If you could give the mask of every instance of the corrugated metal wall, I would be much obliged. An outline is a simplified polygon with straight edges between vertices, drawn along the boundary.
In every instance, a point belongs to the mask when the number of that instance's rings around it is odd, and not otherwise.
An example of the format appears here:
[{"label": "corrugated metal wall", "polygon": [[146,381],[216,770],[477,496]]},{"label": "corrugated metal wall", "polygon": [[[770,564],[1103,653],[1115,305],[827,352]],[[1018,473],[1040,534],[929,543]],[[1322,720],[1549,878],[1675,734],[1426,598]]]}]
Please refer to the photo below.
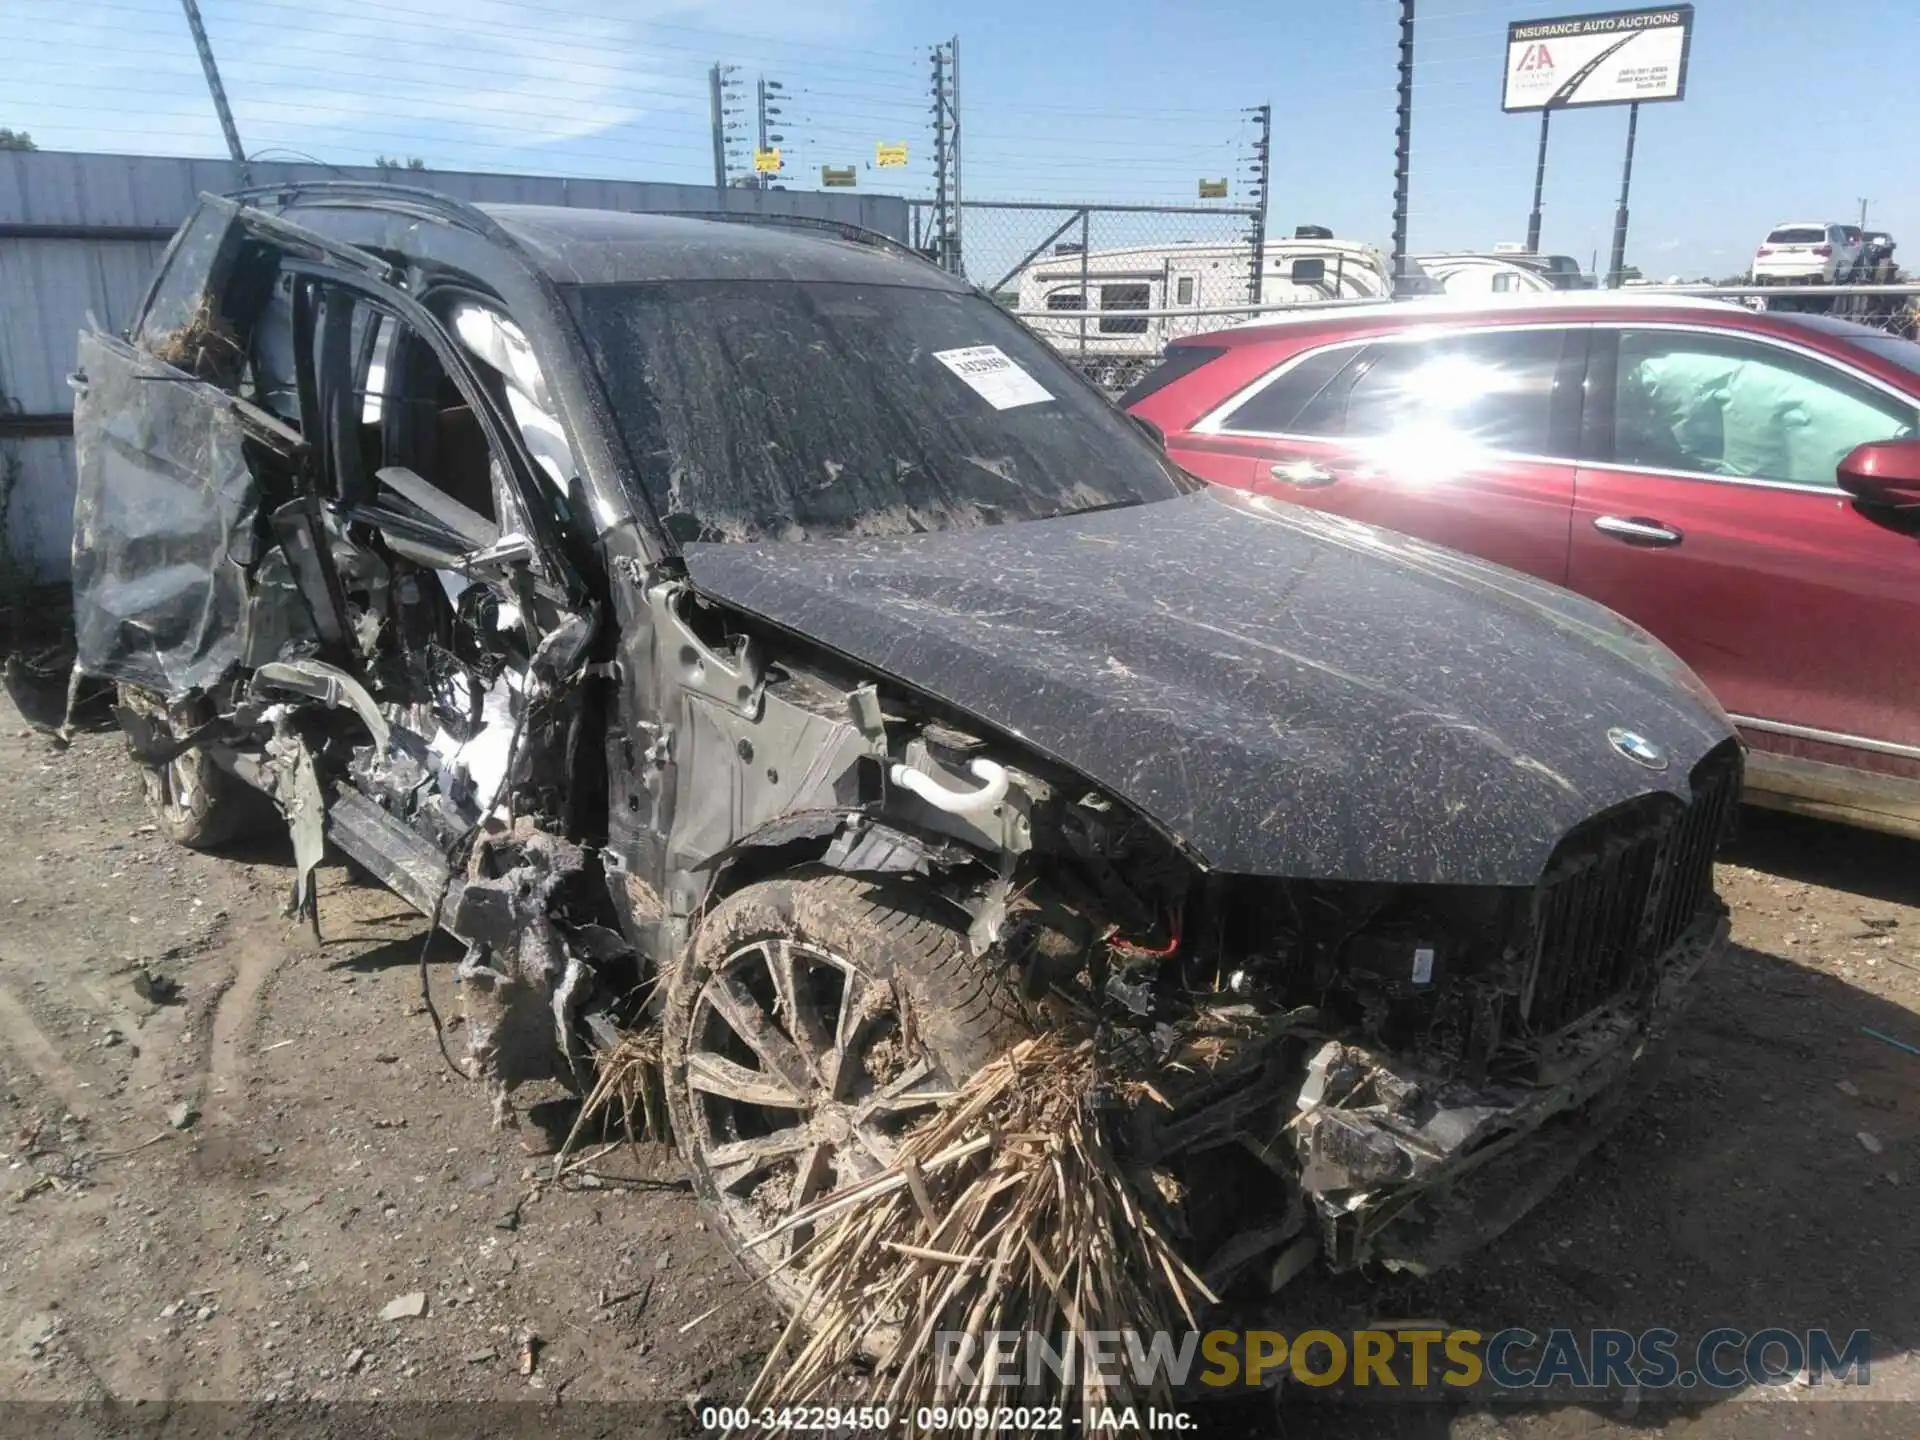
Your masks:
[{"label": "corrugated metal wall", "polygon": [[440,171],[406,172],[285,162],[253,162],[247,177],[230,161],[52,152],[0,152],[0,486],[13,477],[5,540],[11,554],[33,567],[41,579],[63,579],[69,568],[73,475],[68,374],[74,362],[76,336],[89,316],[111,332],[126,328],[171,231],[185,218],[202,192],[299,181],[396,178],[469,200],[550,204],[634,211],[734,211],[800,215],[852,223],[905,240],[908,236],[908,205],[899,197],[831,192],[765,191],[637,182]]}]

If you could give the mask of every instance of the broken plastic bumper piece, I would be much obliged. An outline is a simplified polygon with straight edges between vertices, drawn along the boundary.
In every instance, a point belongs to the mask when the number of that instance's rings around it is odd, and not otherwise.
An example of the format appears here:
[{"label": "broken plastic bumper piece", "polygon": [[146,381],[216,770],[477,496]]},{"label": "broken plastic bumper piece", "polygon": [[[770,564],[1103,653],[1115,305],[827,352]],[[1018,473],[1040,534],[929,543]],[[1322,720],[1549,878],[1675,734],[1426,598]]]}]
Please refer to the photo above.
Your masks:
[{"label": "broken plastic bumper piece", "polygon": [[1664,956],[1654,984],[1541,1044],[1537,1073],[1527,1081],[1471,1081],[1425,1075],[1364,1047],[1330,1039],[1311,1056],[1286,1140],[1296,1153],[1301,1185],[1317,1214],[1332,1264],[1341,1270],[1372,1261],[1420,1273],[1444,1267],[1498,1236],[1548,1194],[1638,1104],[1656,1077],[1666,1034],[1687,1000],[1690,980],[1725,940],[1728,922],[1718,914],[1701,917]]}]

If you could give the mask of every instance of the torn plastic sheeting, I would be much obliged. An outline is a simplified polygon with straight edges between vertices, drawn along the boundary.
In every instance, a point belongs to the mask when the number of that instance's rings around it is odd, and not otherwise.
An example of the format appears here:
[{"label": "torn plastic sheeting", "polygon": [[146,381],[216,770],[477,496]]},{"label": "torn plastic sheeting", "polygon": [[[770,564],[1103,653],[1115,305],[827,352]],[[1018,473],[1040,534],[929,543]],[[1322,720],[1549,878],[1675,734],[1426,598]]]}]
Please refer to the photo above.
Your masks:
[{"label": "torn plastic sheeting", "polygon": [[243,452],[241,425],[225,394],[103,336],[83,335],[79,360],[88,383],[76,399],[77,482],[72,565],[78,668],[90,674],[138,685],[172,698],[212,685],[234,670],[240,655],[246,594],[245,565],[250,562],[260,496]]}]

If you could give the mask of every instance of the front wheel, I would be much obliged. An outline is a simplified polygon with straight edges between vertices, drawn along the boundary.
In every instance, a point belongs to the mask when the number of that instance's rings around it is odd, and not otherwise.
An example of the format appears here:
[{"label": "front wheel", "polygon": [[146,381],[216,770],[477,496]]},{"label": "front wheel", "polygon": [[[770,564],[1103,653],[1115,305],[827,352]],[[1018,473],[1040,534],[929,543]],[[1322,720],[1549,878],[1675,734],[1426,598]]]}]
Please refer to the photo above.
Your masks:
[{"label": "front wheel", "polygon": [[[149,765],[132,756],[139,772],[148,809],[161,831],[183,847],[201,849],[216,847],[252,828],[265,808],[258,796],[236,777],[221,769],[198,745],[163,765]],[[123,684],[118,687],[118,704],[151,720],[158,735],[178,738],[182,732],[159,697]]]},{"label": "front wheel", "polygon": [[663,1057],[668,1107],[678,1147],[728,1243],[791,1310],[804,1303],[805,1287],[785,1263],[811,1238],[810,1227],[798,1227],[765,1244],[751,1244],[799,1208],[890,1165],[903,1135],[976,1070],[1029,1033],[1013,994],[968,949],[961,912],[911,886],[837,874],[806,874],[754,884],[725,899],[706,916],[686,956],[668,980]]}]

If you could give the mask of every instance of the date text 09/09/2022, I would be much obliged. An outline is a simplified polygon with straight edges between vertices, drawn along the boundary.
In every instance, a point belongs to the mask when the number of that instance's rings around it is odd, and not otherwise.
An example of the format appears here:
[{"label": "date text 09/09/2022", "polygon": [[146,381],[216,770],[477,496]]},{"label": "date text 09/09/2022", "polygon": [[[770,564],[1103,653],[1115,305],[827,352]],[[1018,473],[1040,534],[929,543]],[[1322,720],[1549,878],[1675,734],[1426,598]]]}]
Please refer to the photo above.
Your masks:
[{"label": "date text 09/09/2022", "polygon": [[835,1435],[883,1434],[898,1429],[917,1434],[1004,1432],[1012,1434],[1087,1433],[1180,1433],[1197,1429],[1197,1419],[1187,1410],[1154,1406],[1102,1406],[1079,1415],[1059,1405],[1005,1406],[914,1406],[896,1410],[888,1406],[821,1406],[753,1407],[716,1405],[703,1407],[698,1415],[702,1429],[729,1434],[822,1432]]}]

